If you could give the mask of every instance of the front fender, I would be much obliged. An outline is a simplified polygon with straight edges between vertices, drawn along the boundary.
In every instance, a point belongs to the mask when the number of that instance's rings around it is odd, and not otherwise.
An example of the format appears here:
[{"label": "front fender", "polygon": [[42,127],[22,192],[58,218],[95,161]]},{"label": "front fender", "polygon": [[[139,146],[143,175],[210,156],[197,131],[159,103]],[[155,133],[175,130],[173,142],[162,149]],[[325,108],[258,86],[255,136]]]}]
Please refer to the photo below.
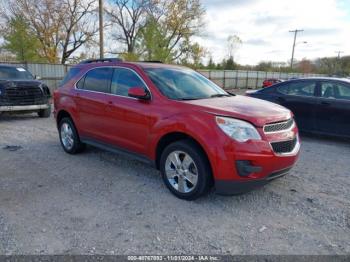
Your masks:
[{"label": "front fender", "polygon": [[149,155],[152,159],[156,159],[156,151],[159,141],[166,135],[172,133],[182,133],[192,138],[200,144],[204,150],[209,160],[214,173],[215,173],[216,168],[221,161],[226,159],[226,155],[224,151],[225,146],[228,146],[227,138],[218,127],[215,120],[215,116],[209,113],[199,111],[194,114],[193,113],[183,113],[170,116],[171,117],[164,118],[157,122],[153,127],[150,133],[149,140]]}]

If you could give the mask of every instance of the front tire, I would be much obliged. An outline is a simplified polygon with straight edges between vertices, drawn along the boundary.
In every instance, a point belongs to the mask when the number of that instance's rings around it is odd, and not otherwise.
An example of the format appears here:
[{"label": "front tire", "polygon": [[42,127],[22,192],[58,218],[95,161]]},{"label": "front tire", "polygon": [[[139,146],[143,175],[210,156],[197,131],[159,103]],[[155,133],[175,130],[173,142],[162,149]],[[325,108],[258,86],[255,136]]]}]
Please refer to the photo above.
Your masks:
[{"label": "front tire", "polygon": [[204,152],[197,144],[190,140],[182,140],[173,143],[166,147],[161,155],[160,164],[160,169],[164,183],[172,193],[180,199],[189,200],[194,200],[207,193],[212,185],[212,175],[209,162]]},{"label": "front tire", "polygon": [[74,154],[82,152],[85,148],[85,144],[83,144],[80,140],[78,133],[73,122],[70,118],[63,118],[60,122],[58,126],[59,134],[60,141],[64,151],[70,154]]}]

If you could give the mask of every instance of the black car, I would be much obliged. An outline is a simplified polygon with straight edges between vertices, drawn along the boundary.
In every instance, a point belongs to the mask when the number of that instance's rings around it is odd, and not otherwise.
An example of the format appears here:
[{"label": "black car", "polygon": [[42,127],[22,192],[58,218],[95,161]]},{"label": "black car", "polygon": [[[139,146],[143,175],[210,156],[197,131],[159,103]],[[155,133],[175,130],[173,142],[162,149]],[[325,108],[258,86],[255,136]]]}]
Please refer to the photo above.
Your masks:
[{"label": "black car", "polygon": [[284,106],[289,109],[294,113],[300,131],[346,137],[350,137],[350,80],[338,78],[306,78],[304,79],[299,79],[286,81],[266,88],[251,92],[245,93],[249,96],[266,100],[277,103]]},{"label": "black car", "polygon": [[51,96],[49,88],[43,83],[37,80],[32,74],[22,67],[7,65],[0,65],[0,114],[4,112],[14,112],[18,113],[37,112],[40,117],[50,117],[51,111],[50,100]]}]

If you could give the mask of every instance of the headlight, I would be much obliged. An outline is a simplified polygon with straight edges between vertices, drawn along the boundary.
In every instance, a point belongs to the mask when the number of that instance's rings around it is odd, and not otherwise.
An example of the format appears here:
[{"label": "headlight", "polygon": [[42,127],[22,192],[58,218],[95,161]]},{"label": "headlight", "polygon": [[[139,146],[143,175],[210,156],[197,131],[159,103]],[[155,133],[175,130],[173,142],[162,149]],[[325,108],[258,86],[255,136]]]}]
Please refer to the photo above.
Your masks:
[{"label": "headlight", "polygon": [[235,140],[239,142],[246,142],[247,140],[252,139],[261,140],[261,136],[260,135],[254,126],[247,122],[241,120],[225,117],[221,117],[217,116],[216,118],[216,122],[217,124],[223,131],[225,133],[229,136]]}]

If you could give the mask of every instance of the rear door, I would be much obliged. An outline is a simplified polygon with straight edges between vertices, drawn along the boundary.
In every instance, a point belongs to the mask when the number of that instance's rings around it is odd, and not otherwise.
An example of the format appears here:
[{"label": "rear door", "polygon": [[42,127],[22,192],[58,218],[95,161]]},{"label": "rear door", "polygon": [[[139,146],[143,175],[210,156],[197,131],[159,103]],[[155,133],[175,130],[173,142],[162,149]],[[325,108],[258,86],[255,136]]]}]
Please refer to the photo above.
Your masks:
[{"label": "rear door", "polygon": [[78,81],[76,88],[79,113],[80,132],[88,138],[102,141],[106,141],[108,129],[106,131],[106,124],[109,120],[106,114],[107,103],[110,91],[110,87],[113,70],[111,67],[100,67],[88,71],[82,79]]},{"label": "rear door", "polygon": [[344,136],[350,136],[350,84],[344,82],[328,80],[328,81],[320,81],[318,92],[319,100],[316,111],[316,125],[317,131],[324,133],[337,135]]},{"label": "rear door", "polygon": [[276,87],[276,91],[274,95],[274,101],[284,106],[289,109],[294,113],[296,121],[300,130],[307,131],[311,131],[315,129],[315,108],[317,104],[316,89],[317,84],[316,80],[302,80],[298,81],[294,81],[283,83]]}]

